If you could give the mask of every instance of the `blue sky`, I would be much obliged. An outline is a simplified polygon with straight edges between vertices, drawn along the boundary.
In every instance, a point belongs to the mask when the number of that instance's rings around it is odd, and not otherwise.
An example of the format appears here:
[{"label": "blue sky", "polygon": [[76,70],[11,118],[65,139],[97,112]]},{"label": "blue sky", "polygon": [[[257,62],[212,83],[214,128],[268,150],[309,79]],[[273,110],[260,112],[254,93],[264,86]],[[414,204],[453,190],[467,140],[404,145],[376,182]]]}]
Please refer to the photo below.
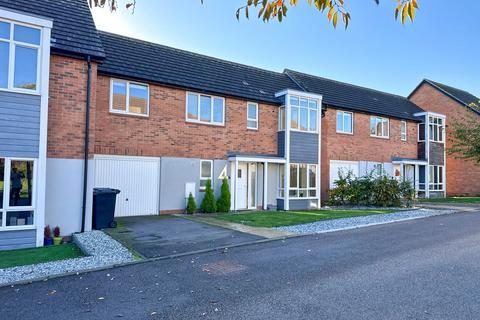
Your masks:
[{"label": "blue sky", "polygon": [[418,0],[420,6],[415,23],[403,25],[394,19],[395,0],[382,0],[378,7],[373,0],[346,0],[352,19],[351,24],[346,31],[341,27],[335,30],[329,24],[324,15],[314,10],[301,0],[299,6],[290,10],[288,17],[281,23],[274,21],[265,23],[255,18],[236,20],[234,13],[247,0],[205,0],[202,6],[200,0],[158,1],[137,0],[137,6],[134,15],[122,8],[112,14],[106,9],[94,9],[94,17],[98,28],[104,30],[241,63],[281,72],[284,68],[288,68],[346,82],[407,96],[424,77],[464,89],[480,97],[480,27],[477,14],[480,10],[480,0],[463,0],[457,9],[451,6],[452,1],[442,0]]}]

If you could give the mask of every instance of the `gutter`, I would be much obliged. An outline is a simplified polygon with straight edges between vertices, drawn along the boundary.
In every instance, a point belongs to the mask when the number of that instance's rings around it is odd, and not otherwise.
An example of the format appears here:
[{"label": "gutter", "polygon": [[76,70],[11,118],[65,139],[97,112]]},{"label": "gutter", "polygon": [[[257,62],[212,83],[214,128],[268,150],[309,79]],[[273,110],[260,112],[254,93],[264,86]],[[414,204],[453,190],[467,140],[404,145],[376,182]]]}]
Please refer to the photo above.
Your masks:
[{"label": "gutter", "polygon": [[81,232],[85,232],[86,208],[87,191],[88,173],[88,167],[89,147],[90,115],[90,108],[91,86],[91,58],[89,54],[86,59],[87,63],[87,77],[86,100],[85,127],[84,146],[84,160],[83,183],[83,187],[82,210],[82,215]]}]

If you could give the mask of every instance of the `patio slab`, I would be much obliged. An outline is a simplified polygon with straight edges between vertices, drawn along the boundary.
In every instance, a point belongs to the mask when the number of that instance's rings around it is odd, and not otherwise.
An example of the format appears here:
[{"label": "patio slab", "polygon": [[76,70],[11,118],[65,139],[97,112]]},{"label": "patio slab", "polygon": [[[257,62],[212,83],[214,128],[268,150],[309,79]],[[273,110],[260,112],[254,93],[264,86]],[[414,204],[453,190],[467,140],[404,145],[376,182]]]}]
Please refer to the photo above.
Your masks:
[{"label": "patio slab", "polygon": [[155,258],[215,248],[240,244],[265,239],[265,237],[245,233],[216,226],[201,223],[175,216],[143,216],[139,217],[117,218],[118,228],[105,230],[108,234],[128,247],[134,250],[146,258]]}]

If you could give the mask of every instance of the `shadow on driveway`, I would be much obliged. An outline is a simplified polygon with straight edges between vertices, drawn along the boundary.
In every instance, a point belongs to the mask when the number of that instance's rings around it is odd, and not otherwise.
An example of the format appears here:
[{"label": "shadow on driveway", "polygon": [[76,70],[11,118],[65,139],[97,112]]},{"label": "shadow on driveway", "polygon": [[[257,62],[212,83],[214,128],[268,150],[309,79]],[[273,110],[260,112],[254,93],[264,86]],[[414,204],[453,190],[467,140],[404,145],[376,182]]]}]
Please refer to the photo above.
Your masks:
[{"label": "shadow on driveway", "polygon": [[233,245],[264,239],[262,237],[214,226],[203,224],[179,217],[169,216],[144,216],[140,217],[117,218],[118,228],[105,230],[109,235],[146,258],[154,258],[184,253],[201,250],[211,249],[224,246]]}]

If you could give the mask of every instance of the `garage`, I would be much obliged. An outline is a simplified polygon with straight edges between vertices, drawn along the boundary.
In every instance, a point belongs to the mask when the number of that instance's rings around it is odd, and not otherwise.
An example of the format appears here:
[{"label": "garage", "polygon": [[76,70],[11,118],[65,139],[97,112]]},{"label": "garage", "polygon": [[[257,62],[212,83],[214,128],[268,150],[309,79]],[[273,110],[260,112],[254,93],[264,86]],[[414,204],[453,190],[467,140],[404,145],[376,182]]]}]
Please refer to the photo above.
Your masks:
[{"label": "garage", "polygon": [[113,156],[95,155],[94,162],[95,160],[94,186],[100,188],[112,188],[122,190],[117,196],[115,215],[117,217],[155,215],[159,214],[159,184],[160,158],[140,157]]}]

